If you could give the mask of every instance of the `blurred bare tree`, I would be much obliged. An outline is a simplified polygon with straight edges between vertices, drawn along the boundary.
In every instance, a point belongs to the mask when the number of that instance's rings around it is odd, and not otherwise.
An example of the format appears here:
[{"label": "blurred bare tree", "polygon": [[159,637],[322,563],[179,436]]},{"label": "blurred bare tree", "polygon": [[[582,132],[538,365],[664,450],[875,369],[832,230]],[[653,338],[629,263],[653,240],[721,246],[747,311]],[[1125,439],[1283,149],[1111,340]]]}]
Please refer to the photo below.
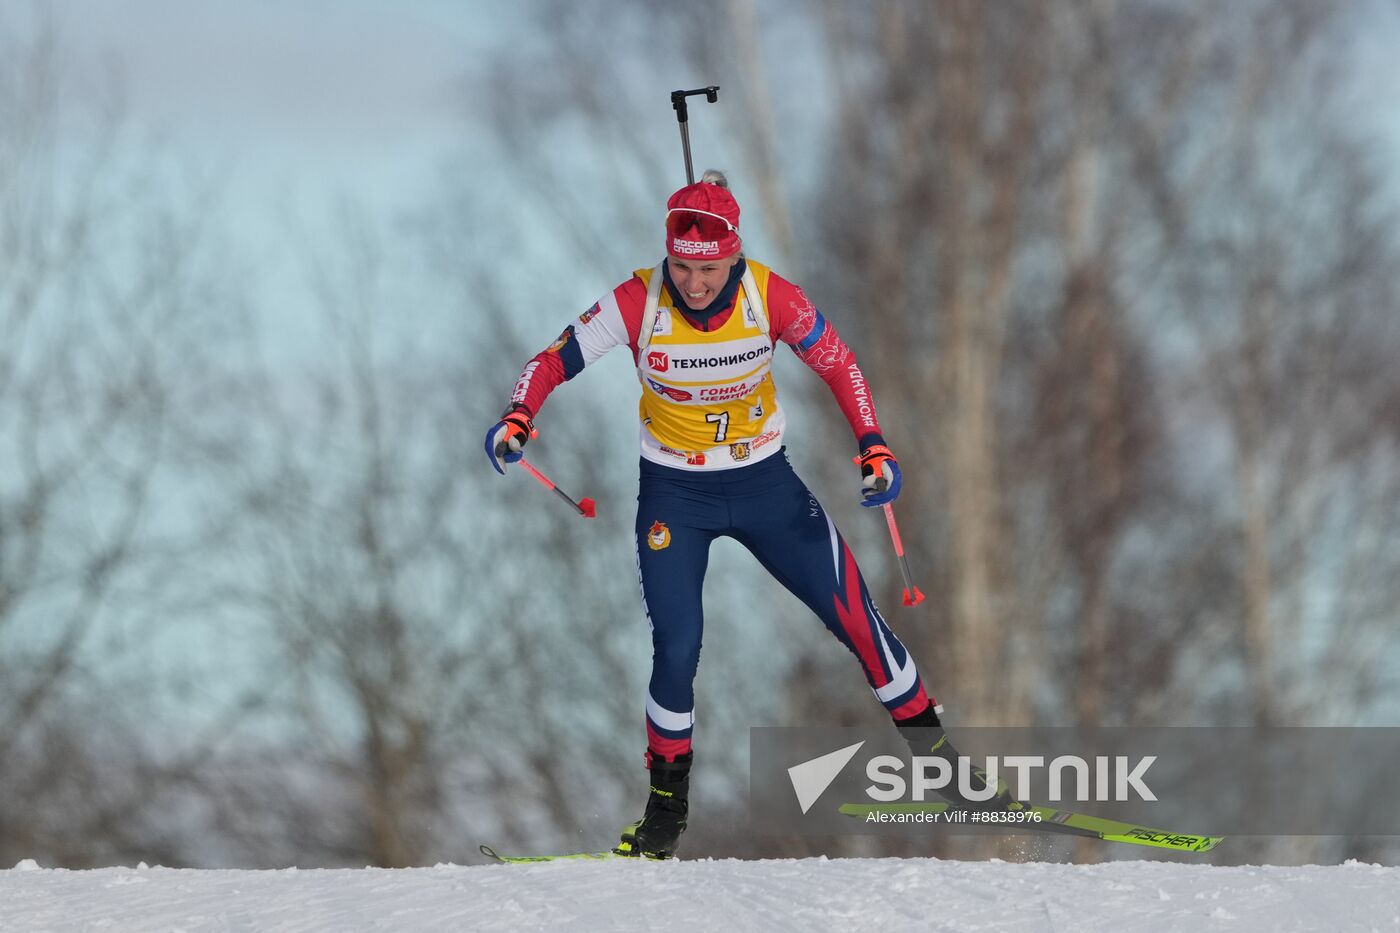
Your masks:
[{"label": "blurred bare tree", "polygon": [[[931,568],[930,602],[911,639],[956,723],[1357,721],[1395,691],[1393,650],[1382,647],[1394,621],[1396,485],[1394,418],[1396,341],[1394,199],[1362,127],[1345,108],[1347,49],[1364,23],[1345,5],[1273,0],[1219,6],[1127,0],[1037,3],[915,2],[763,6],[736,0],[718,11],[678,7],[646,18],[647,66],[678,87],[720,82],[750,237],[758,224],[784,260],[813,270],[802,282],[854,345],[870,373],[888,434],[907,468],[900,508],[915,568]],[[578,231],[592,262],[607,229],[648,230],[650,207],[672,187],[654,169],[669,163],[670,113],[633,95],[627,64],[582,56],[597,15],[549,4],[550,40],[499,81],[502,120],[529,168],[529,188],[550,191],[562,167],[551,133],[586,128],[615,150],[583,205],[549,195],[533,202],[551,229]],[[791,639],[788,712],[794,721],[874,721],[856,691],[830,691],[844,660],[817,639]],[[818,39],[810,68],[777,52],[793,39]],[[835,102],[803,124],[783,109],[815,97]],[[823,140],[780,159],[785,129]],[[839,484],[844,462],[814,472],[816,487]],[[617,3],[618,43],[645,42],[626,34],[630,4]],[[839,418],[817,416],[839,445]],[[1309,711],[1325,694],[1329,713]],[[806,390],[788,379],[789,399]]]},{"label": "blurred bare tree", "polygon": [[[512,310],[490,286],[494,258],[474,217],[434,211],[409,227],[387,225],[346,203],[331,224],[341,238],[308,246],[304,261],[322,310],[318,358],[289,366],[248,354],[248,367],[215,420],[227,432],[228,457],[211,468],[226,491],[220,592],[246,621],[267,692],[265,729],[246,732],[220,756],[218,822],[237,863],[411,866],[475,854],[475,844],[578,846],[617,829],[626,807],[642,796],[641,715],[625,685],[641,683],[645,625],[636,612],[628,514],[609,499],[595,522],[579,522],[517,469],[503,480],[484,463],[480,436],[501,409],[524,353],[507,326]],[[545,434],[570,482],[592,491],[604,486],[610,457],[597,430],[561,425]],[[620,734],[634,740],[627,756],[618,755]],[[474,325],[459,343],[463,315]]]},{"label": "blurred bare tree", "polygon": [[34,32],[0,29],[0,252],[0,669],[0,863],[30,857],[74,867],[142,858],[175,862],[195,848],[169,815],[169,793],[190,783],[194,762],[209,751],[203,737],[180,722],[151,723],[150,711],[168,701],[169,680],[157,663],[162,649],[184,638],[172,618],[188,597],[174,586],[196,539],[180,484],[172,482],[217,334],[193,308],[208,309],[217,277],[212,261],[205,185],[184,191],[185,203],[136,161],[114,81],[94,106],[76,102],[53,23],[41,18]]},{"label": "blurred bare tree", "polygon": [[[48,856],[71,866],[127,858],[250,865],[407,865],[470,856],[474,844],[595,847],[642,803],[642,699],[650,647],[636,588],[631,532],[636,456],[629,361],[599,365],[552,398],[532,450],[564,486],[600,500],[599,518],[582,523],[522,475],[495,477],[479,450],[521,364],[588,303],[661,252],[657,204],[681,182],[669,90],[721,83],[721,106],[692,109],[700,163],[727,166],[745,211],[745,239],[804,285],[861,356],[907,481],[898,509],[927,604],[889,613],[956,723],[1358,722],[1395,697],[1394,606],[1400,603],[1397,246],[1386,168],[1340,101],[1356,13],[1342,4],[1270,0],[1221,5],[1137,0],[678,5],[550,3],[535,42],[485,66],[471,99],[501,152],[499,174],[446,173],[433,207],[410,223],[384,223],[347,207],[304,258],[324,315],[313,360],[274,360],[207,265],[215,246],[200,191],[178,211],[139,169],[123,170],[116,115],[92,125],[80,146],[62,145],[53,41],[0,47],[0,677],[0,858]],[[846,654],[744,554],[718,547],[698,701],[699,805],[688,854],[804,854],[813,843],[746,839],[742,811],[748,724],[873,723],[883,719]],[[899,590],[880,527],[855,507],[847,431],[819,380],[781,376],[800,468],[853,541],[878,595]],[[218,620],[228,649],[208,671],[222,695],[181,732],[180,716],[143,723],[159,687],[150,656],[187,619]],[[600,30],[637,55],[597,55]],[[846,838],[822,851],[895,851]]]},{"label": "blurred bare tree", "polygon": [[[940,678],[964,715],[989,724],[1045,716],[1082,722],[1218,718],[1217,704],[1238,700],[1229,683],[1249,683],[1246,707],[1255,721],[1298,720],[1279,695],[1311,679],[1334,680],[1338,662],[1365,670],[1351,716],[1378,690],[1375,642],[1389,623],[1374,607],[1393,603],[1391,560],[1376,544],[1394,523],[1394,475],[1377,467],[1395,441],[1374,429],[1395,385],[1366,350],[1395,346],[1391,216],[1364,133],[1342,115],[1341,52],[1359,24],[1334,5],[1286,2],[1236,4],[1227,17],[1211,6],[1140,3],[950,4],[923,18],[905,3],[831,12],[843,108],[835,136],[843,146],[828,178],[847,187],[823,271],[838,296],[868,296],[878,370],[914,374],[881,400],[897,424],[932,423],[899,443],[941,486],[940,507],[925,514],[941,577],[947,663]],[[1355,513],[1357,500],[1370,501],[1374,530],[1347,543],[1343,585],[1327,513]],[[1194,453],[1222,439],[1229,459],[1208,463]],[[1147,593],[1139,584],[1176,573],[1176,582]],[[1362,485],[1326,480],[1365,467]],[[1343,663],[1336,649],[1344,642],[1360,649]]]},{"label": "blurred bare tree", "polygon": [[[1375,714],[1376,700],[1397,686],[1389,648],[1400,597],[1393,541],[1400,515],[1400,471],[1395,468],[1396,435],[1383,429],[1400,381],[1388,361],[1400,346],[1396,210],[1373,143],[1340,106],[1344,59],[1335,45],[1340,7],[1308,2],[1247,6],[1215,26],[1220,46],[1232,41],[1239,52],[1215,68],[1219,77],[1192,95],[1205,104],[1181,109],[1183,127],[1213,117],[1227,125],[1208,146],[1182,138],[1154,141],[1156,160],[1138,159],[1146,186],[1173,209],[1160,212],[1161,266],[1173,284],[1160,311],[1181,327],[1178,343],[1162,354],[1180,374],[1175,389],[1205,416],[1178,448],[1186,470],[1210,467],[1219,483],[1199,521],[1223,528],[1217,561],[1233,578],[1205,634],[1225,642],[1244,675],[1221,699],[1235,707],[1229,718],[1260,724],[1353,724]],[[1214,445],[1219,459],[1200,455]]]}]

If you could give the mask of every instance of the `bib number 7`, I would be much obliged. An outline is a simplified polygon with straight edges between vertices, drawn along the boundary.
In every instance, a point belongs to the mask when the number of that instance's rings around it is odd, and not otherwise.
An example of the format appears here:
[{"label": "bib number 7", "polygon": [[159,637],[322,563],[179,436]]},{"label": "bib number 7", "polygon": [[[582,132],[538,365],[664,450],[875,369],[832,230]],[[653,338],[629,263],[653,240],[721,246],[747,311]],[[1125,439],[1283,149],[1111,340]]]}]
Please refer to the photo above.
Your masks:
[{"label": "bib number 7", "polygon": [[728,412],[722,412],[720,413],[711,413],[706,415],[706,421],[712,423],[716,424],[716,430],[715,439],[716,443],[721,443],[725,441],[730,417]]}]

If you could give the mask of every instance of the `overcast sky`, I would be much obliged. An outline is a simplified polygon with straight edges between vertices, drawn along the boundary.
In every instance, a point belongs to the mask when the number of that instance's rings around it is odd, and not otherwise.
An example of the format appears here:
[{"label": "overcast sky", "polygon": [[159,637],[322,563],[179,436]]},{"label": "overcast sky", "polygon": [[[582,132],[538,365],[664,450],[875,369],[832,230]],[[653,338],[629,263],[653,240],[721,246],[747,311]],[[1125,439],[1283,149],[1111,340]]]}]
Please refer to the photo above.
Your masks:
[{"label": "overcast sky", "polygon": [[170,131],[178,141],[195,146],[222,147],[260,162],[282,161],[288,170],[326,172],[354,177],[356,164],[415,155],[449,141],[464,102],[452,95],[453,85],[466,71],[473,54],[501,40],[503,26],[497,18],[490,34],[477,26],[469,4],[424,0],[401,4],[377,0],[300,0],[296,3],[251,0],[225,4],[211,0],[56,0],[52,6],[67,61],[87,83],[113,69],[126,88],[134,121]]},{"label": "overcast sky", "polygon": [[[236,235],[256,249],[284,232],[289,206],[313,214],[337,193],[351,193],[375,211],[420,204],[448,156],[489,152],[490,140],[476,128],[468,76],[485,61],[504,55],[527,38],[531,4],[476,0],[130,0],[9,0],[0,7],[0,29],[31,21],[36,9],[52,8],[61,43],[62,65],[75,93],[93,94],[112,84],[123,88],[133,129],[160,135],[163,150],[192,164],[227,187]],[[1388,128],[1400,154],[1400,124],[1392,103],[1400,97],[1400,56],[1394,56],[1400,4],[1368,0],[1376,28],[1359,36],[1352,61],[1357,71],[1357,118]],[[778,106],[794,107],[800,102],[776,100]]]},{"label": "overcast sky", "polygon": [[511,41],[514,5],[426,0],[399,3],[388,0],[241,0],[231,3],[208,0],[21,0],[0,7],[0,29],[29,34],[40,11],[50,10],[58,41],[58,62],[69,104],[93,103],[117,89],[123,103],[128,155],[145,163],[157,153],[178,173],[211,180],[221,192],[218,221],[240,257],[258,269],[259,305],[277,309],[270,326],[286,328],[309,311],[304,270],[288,248],[293,226],[324,234],[331,205],[346,194],[381,218],[421,206],[447,160],[479,149],[471,131],[473,102],[466,79],[475,66]]}]

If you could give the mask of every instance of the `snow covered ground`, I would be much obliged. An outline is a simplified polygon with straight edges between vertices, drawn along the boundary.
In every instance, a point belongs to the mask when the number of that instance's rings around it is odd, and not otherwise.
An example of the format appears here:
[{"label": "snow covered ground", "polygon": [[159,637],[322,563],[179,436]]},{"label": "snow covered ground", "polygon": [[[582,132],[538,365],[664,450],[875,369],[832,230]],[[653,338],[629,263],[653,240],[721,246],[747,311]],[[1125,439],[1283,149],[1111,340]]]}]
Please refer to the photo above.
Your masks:
[{"label": "snow covered ground", "polygon": [[1326,867],[1218,867],[1159,862],[1116,862],[1090,866],[943,861],[932,859],[808,859],[761,861],[590,862],[387,870],[196,871],[138,867],[84,871],[44,870],[30,862],[0,873],[0,931],[275,931],[608,930],[613,929],[850,931],[854,930],[1069,931],[1400,931],[1400,869],[1356,863]]}]

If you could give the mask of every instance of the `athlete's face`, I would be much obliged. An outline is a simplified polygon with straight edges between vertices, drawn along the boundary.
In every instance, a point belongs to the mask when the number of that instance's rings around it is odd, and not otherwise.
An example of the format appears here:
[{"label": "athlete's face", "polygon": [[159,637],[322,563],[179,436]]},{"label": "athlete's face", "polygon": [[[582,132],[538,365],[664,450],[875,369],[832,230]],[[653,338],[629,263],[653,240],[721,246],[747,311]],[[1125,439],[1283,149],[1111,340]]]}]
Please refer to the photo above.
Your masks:
[{"label": "athlete's face", "polygon": [[673,281],[687,306],[694,310],[702,310],[713,302],[727,281],[731,270],[739,260],[739,254],[719,260],[686,260],[668,256],[669,270]]}]

